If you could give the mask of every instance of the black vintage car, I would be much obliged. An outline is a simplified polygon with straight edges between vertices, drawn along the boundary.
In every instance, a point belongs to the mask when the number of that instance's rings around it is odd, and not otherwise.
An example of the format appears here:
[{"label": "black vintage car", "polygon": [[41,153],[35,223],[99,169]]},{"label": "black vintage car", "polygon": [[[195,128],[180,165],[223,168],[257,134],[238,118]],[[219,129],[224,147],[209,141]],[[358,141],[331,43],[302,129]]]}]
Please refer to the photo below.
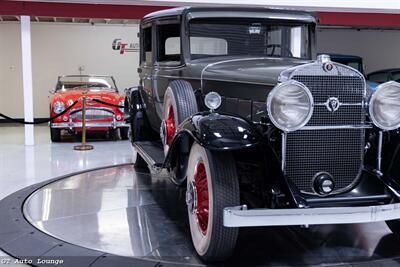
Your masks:
[{"label": "black vintage car", "polygon": [[363,75],[351,67],[330,61],[329,56],[321,55],[315,60],[315,29],[317,20],[313,14],[295,11],[245,8],[216,8],[195,7],[173,9],[150,14],[143,19],[140,26],[141,51],[139,72],[141,85],[131,90],[125,104],[129,107],[134,164],[138,167],[149,167],[154,173],[166,168],[173,182],[186,187],[186,201],[193,245],[202,259],[209,261],[224,260],[232,254],[237,239],[239,227],[357,223],[387,221],[390,228],[396,233],[400,232],[399,140],[400,112],[400,84],[393,82],[383,84],[373,93],[368,90]]}]

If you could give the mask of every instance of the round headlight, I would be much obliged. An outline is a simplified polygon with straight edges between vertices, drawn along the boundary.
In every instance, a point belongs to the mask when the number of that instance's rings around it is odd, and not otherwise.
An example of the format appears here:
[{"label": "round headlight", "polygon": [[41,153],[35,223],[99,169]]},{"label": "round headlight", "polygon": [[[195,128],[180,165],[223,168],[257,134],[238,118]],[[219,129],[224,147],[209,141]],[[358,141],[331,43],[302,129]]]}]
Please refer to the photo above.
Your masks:
[{"label": "round headlight", "polygon": [[307,124],[311,117],[313,112],[313,98],[309,89],[303,84],[299,82],[291,80],[292,81],[285,82],[275,86],[268,96],[267,101],[267,108],[270,119],[275,126],[283,131],[288,132],[295,131]]},{"label": "round headlight", "polygon": [[396,129],[400,127],[400,83],[390,81],[378,86],[376,91],[372,95],[369,105],[369,112],[372,120],[375,125],[380,128],[384,130],[392,130]]},{"label": "round headlight", "polygon": [[125,102],[122,100],[121,100],[118,105],[118,106],[122,106],[123,107],[119,107],[119,110],[123,113],[124,112],[124,108]]},{"label": "round headlight", "polygon": [[58,101],[54,103],[53,109],[54,113],[58,114],[64,111],[65,110],[65,106],[63,102]]},{"label": "round headlight", "polygon": [[218,93],[214,92],[209,92],[205,97],[204,101],[206,106],[211,110],[214,110],[221,106],[221,101],[222,103],[221,97]]}]

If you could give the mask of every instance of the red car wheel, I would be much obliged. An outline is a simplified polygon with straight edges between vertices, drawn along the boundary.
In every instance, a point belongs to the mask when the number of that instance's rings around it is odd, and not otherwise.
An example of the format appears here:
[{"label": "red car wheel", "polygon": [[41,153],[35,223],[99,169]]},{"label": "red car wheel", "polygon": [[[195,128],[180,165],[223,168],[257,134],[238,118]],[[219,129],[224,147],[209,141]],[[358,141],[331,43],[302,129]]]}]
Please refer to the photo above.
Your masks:
[{"label": "red car wheel", "polygon": [[223,152],[209,151],[195,142],[191,149],[188,163],[187,174],[187,184],[186,201],[191,235],[193,244],[196,251],[203,260],[208,261],[219,261],[229,258],[233,252],[236,243],[238,232],[238,228],[225,227],[223,224],[223,209],[227,207],[240,205],[240,198],[238,177],[234,158],[230,152]]}]

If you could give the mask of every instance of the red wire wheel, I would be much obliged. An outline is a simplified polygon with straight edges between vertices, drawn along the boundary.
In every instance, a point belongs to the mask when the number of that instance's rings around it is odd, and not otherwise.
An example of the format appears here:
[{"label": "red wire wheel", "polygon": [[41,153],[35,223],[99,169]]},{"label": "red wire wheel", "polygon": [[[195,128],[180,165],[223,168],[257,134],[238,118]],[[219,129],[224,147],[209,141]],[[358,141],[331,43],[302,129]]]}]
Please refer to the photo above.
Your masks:
[{"label": "red wire wheel", "polygon": [[198,224],[201,231],[203,235],[206,235],[208,227],[209,213],[209,202],[208,185],[206,169],[203,161],[199,161],[196,166],[194,177],[195,184],[196,190],[197,204],[196,215]]},{"label": "red wire wheel", "polygon": [[169,105],[168,110],[166,121],[166,132],[167,138],[166,143],[170,146],[172,142],[175,134],[176,132],[175,116],[174,112],[173,107],[172,105]]}]

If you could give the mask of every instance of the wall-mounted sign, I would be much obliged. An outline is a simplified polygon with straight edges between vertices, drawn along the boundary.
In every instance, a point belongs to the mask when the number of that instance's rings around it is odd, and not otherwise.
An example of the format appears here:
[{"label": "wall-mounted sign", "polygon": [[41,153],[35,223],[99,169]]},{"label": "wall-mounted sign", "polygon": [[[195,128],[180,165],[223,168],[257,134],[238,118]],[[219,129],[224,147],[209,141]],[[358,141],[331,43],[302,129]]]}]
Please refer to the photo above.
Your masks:
[{"label": "wall-mounted sign", "polygon": [[139,50],[139,43],[126,43],[122,42],[122,39],[116,38],[118,39],[114,39],[112,43],[112,49],[120,52],[120,54],[124,54],[126,52],[138,52]]}]

